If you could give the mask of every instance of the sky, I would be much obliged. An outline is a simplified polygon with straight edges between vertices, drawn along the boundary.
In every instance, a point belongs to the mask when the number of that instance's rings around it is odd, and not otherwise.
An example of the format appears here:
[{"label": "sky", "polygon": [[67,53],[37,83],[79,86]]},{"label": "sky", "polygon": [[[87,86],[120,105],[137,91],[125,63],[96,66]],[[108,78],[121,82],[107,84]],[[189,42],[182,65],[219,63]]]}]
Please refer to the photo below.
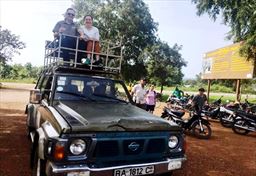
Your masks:
[{"label": "sky", "polygon": [[[225,39],[227,33],[230,29],[226,26],[222,24],[221,18],[214,22],[207,15],[199,16],[196,15],[196,9],[195,5],[191,3],[191,0],[145,0],[145,2],[148,6],[153,19],[158,23],[158,36],[172,47],[176,43],[183,46],[182,50],[180,52],[187,63],[187,67],[182,68],[185,78],[195,78],[195,75],[200,73],[202,69],[202,60],[204,53],[226,46],[232,43],[232,42]],[[72,0],[0,0],[0,25],[5,29],[9,29],[12,33],[20,36],[20,40],[26,43],[26,48],[22,50],[20,55],[15,55],[11,64],[18,63],[24,64],[30,62],[34,65],[39,66],[43,65],[44,50],[45,40],[53,40],[52,30],[57,21],[63,20],[63,14],[72,4]]]}]

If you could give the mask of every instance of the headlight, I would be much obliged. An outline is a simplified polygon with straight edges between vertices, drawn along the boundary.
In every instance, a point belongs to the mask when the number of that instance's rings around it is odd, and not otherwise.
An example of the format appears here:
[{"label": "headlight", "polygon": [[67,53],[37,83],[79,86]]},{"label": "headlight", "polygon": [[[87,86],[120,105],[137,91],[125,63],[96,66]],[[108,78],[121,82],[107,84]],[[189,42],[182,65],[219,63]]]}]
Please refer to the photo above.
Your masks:
[{"label": "headlight", "polygon": [[176,147],[177,147],[179,141],[177,136],[170,136],[168,144],[169,148],[174,149]]},{"label": "headlight", "polygon": [[70,147],[70,152],[75,155],[78,155],[84,152],[87,146],[86,145],[85,141],[81,140],[82,139],[77,139],[73,141],[72,140],[72,144],[71,142],[69,149]]}]

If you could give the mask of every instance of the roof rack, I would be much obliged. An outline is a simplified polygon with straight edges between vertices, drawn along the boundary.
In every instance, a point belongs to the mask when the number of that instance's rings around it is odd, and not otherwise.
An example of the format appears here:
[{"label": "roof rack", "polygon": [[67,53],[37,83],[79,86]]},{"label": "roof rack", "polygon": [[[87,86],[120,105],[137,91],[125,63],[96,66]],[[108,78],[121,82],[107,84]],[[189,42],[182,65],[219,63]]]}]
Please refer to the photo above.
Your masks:
[{"label": "roof rack", "polygon": [[[58,66],[62,68],[78,68],[74,70],[82,70],[87,72],[90,71],[97,73],[102,73],[119,74],[121,71],[122,55],[122,51],[123,47],[121,46],[121,42],[117,42],[115,43],[107,41],[100,41],[101,50],[98,54],[94,51],[95,45],[95,41],[93,41],[92,51],[86,51],[85,45],[85,41],[79,37],[75,36],[65,35],[61,34],[60,36],[52,41],[46,41],[45,49],[44,66],[45,69],[51,67]],[[62,40],[65,40],[65,37],[68,37],[75,41],[75,48],[69,48],[62,46]],[[86,65],[81,62],[89,53],[91,56],[90,64]],[[69,59],[71,61],[63,61],[63,52],[68,53]],[[100,65],[95,63],[95,56],[98,55],[102,61]]]}]

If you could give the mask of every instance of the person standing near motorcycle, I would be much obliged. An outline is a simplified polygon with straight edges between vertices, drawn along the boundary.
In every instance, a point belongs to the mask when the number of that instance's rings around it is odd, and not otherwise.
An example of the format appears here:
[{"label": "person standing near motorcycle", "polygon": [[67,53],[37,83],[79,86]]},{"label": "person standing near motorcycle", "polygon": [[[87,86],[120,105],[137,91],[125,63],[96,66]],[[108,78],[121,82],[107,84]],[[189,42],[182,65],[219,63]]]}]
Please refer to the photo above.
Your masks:
[{"label": "person standing near motorcycle", "polygon": [[145,91],[146,80],[145,78],[141,78],[139,84],[137,84],[133,87],[131,92],[131,96],[133,96],[133,100],[136,104],[136,106],[141,107],[139,108],[145,109],[145,102],[146,104],[145,100],[146,90]]},{"label": "person standing near motorcycle", "polygon": [[197,95],[193,97],[192,102],[192,107],[194,107],[195,111],[195,112],[200,113],[202,111],[203,107],[203,106],[207,104],[207,96],[204,94],[205,90],[204,88],[201,88],[198,90],[199,92]]}]

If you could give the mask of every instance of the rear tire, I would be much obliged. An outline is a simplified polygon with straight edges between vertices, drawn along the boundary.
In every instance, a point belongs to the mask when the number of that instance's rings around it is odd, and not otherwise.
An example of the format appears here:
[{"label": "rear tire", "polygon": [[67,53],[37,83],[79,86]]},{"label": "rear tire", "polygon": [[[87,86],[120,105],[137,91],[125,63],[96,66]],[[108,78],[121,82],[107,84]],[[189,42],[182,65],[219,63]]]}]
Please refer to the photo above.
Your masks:
[{"label": "rear tire", "polygon": [[192,129],[193,136],[194,134],[197,138],[202,139],[209,139],[211,137],[212,131],[210,125],[203,121],[201,123],[203,129],[202,131],[199,123],[197,120],[197,122],[193,124]]},{"label": "rear tire", "polygon": [[249,131],[245,129],[237,127],[238,126],[234,126],[237,125],[247,127],[248,126],[247,122],[243,119],[238,119],[234,121],[232,129],[235,133],[242,135],[245,135],[249,133]]}]

